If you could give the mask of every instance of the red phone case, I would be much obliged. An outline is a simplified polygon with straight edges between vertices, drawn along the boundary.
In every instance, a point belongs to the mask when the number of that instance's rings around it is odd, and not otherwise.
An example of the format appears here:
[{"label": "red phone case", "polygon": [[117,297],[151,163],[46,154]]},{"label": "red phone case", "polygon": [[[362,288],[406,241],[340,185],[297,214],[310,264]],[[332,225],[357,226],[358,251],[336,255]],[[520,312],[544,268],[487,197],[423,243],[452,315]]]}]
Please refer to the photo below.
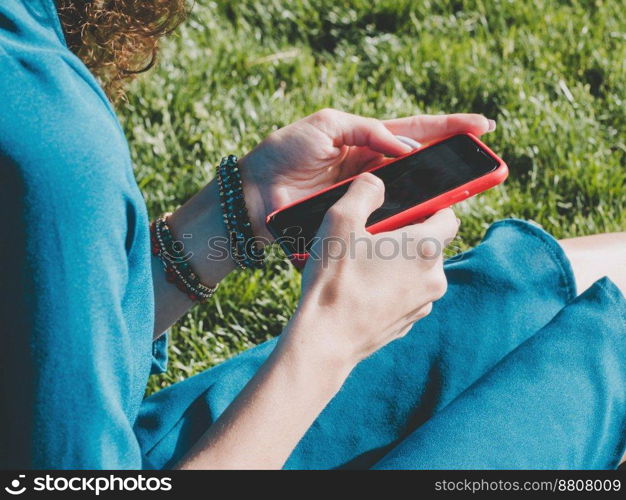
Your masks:
[{"label": "red phone case", "polygon": [[[466,134],[498,162],[498,166],[492,171],[476,179],[412,207],[400,213],[366,227],[368,233],[375,234],[398,229],[407,225],[419,222],[439,211],[452,205],[493,187],[503,182],[508,177],[508,168],[505,162],[500,158],[486,145],[470,132]],[[269,227],[272,218],[278,213],[302,202],[317,196],[335,187],[352,181],[357,176],[353,176],[336,184],[293,202],[273,212],[266,217],[266,223]],[[368,170],[371,172],[445,140],[452,136],[448,136],[440,140],[432,142],[399,157],[392,158]],[[293,265],[299,269],[303,267],[308,257],[306,254],[292,254],[288,256]]]}]

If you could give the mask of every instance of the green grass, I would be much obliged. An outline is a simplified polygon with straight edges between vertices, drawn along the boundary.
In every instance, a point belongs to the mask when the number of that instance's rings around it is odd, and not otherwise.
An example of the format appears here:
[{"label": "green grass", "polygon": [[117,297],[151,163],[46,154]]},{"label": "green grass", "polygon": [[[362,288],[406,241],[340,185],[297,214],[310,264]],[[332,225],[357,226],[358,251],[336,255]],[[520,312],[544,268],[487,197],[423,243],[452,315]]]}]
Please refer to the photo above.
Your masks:
[{"label": "green grass", "polygon": [[[132,85],[128,102],[120,110],[131,145],[139,181],[152,216],[181,204],[211,177],[211,168],[225,153],[245,153],[271,131],[327,105],[366,116],[391,117],[416,113],[477,112],[496,119],[499,128],[485,140],[507,160],[512,174],[505,185],[458,206],[463,222],[459,241],[462,248],[475,244],[491,221],[511,216],[535,220],[559,238],[622,229],[625,220],[626,144],[626,20],[623,1],[553,1],[303,0],[208,1],[198,0],[188,21],[164,46],[159,68]],[[225,281],[212,302],[195,309],[172,330],[169,373],[151,378],[150,392],[208,368],[280,332],[299,296],[299,276],[280,259],[275,259],[265,273],[234,273]]]}]

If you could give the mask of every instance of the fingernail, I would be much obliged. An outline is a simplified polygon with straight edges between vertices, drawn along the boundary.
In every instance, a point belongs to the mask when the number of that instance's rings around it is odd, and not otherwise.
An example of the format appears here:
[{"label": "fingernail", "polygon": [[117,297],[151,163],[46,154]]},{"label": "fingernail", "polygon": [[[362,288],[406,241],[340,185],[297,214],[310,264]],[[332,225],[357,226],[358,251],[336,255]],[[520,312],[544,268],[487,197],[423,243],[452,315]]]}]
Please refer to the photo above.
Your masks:
[{"label": "fingernail", "polygon": [[496,124],[495,120],[489,119],[488,120],[488,127],[487,132],[493,132],[496,128]]},{"label": "fingernail", "polygon": [[456,221],[458,226],[460,226],[461,222],[461,221],[457,216]]},{"label": "fingernail", "polygon": [[397,135],[394,137],[407,146],[411,149],[416,149],[421,147],[421,144],[413,139],[405,136]]}]

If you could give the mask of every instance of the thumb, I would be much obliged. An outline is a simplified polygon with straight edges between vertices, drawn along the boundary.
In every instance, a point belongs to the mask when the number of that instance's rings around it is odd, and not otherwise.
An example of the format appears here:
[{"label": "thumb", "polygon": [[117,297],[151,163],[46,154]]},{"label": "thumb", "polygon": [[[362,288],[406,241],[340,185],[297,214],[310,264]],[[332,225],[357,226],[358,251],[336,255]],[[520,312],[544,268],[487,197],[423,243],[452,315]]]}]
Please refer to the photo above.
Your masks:
[{"label": "thumb", "polygon": [[348,190],[339,201],[335,203],[333,210],[339,217],[348,219],[353,222],[364,227],[371,213],[383,204],[385,188],[382,180],[376,176],[370,173],[363,173],[356,177],[351,183]]}]

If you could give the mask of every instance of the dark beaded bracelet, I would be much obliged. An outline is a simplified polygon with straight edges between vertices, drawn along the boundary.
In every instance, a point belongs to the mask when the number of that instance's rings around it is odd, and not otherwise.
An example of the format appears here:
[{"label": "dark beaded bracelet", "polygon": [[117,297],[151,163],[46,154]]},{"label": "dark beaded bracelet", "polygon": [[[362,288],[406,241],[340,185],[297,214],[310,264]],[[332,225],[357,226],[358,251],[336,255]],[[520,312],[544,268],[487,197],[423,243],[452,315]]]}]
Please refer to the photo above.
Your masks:
[{"label": "dark beaded bracelet", "polygon": [[249,268],[256,269],[264,267],[264,250],[255,239],[244,198],[242,178],[237,163],[237,158],[234,154],[224,157],[216,169],[216,176],[224,222],[228,233],[232,256],[237,265],[243,269]]},{"label": "dark beaded bracelet", "polygon": [[150,228],[151,240],[151,248],[153,255],[158,256],[164,267],[167,281],[174,284],[193,301],[203,302],[209,299],[214,293],[218,286],[212,287],[202,284],[199,278],[193,271],[190,264],[185,257],[181,249],[176,248],[174,239],[166,219],[172,214],[167,213],[158,218],[152,223]]}]

